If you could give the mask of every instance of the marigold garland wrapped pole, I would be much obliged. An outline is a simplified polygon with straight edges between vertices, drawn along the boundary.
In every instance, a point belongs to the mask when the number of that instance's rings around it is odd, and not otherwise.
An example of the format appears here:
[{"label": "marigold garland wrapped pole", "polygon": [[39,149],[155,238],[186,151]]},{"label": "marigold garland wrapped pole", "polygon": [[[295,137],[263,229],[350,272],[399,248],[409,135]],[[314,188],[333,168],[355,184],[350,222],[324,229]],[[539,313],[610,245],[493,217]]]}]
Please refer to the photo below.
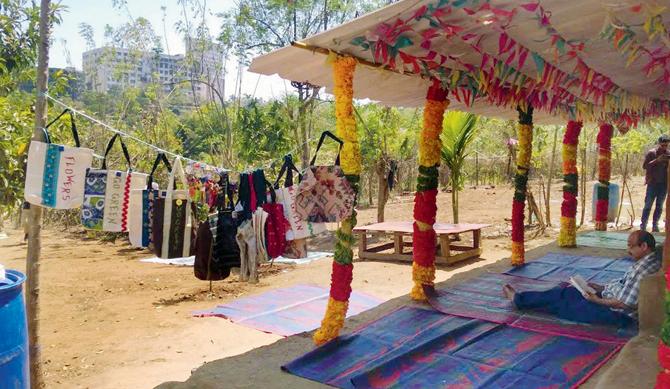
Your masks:
[{"label": "marigold garland wrapped pole", "polygon": [[659,341],[658,352],[658,359],[660,366],[663,369],[658,374],[655,389],[665,389],[670,388],[670,273],[666,269],[665,277],[666,281],[665,304],[664,303],[665,311],[665,319],[662,326],[660,336],[661,340]]},{"label": "marigold garland wrapped pole", "polygon": [[[351,284],[353,276],[353,251],[354,239],[352,231],[356,224],[356,213],[355,208],[351,216],[343,221],[336,234],[337,239],[332,270],[330,296],[325,315],[320,328],[314,335],[313,340],[318,345],[329,341],[337,337],[344,324],[351,292]],[[337,57],[333,62],[334,90],[337,134],[344,143],[341,154],[341,168],[358,196],[361,167],[361,158],[353,109],[353,78],[356,65],[356,59],[349,57]]]},{"label": "marigold garland wrapped pole", "polygon": [[561,208],[560,230],[557,244],[561,247],[576,247],[576,221],[578,185],[577,158],[577,150],[579,137],[582,126],[582,122],[572,120],[568,122],[563,142],[562,156],[563,158],[563,172],[564,176],[563,197]]},{"label": "marigold garland wrapped pole", "polygon": [[598,180],[595,222],[595,229],[599,231],[607,231],[609,201],[609,189],[611,174],[611,140],[613,133],[613,126],[607,123],[601,123],[597,138],[597,142],[599,147],[598,168]]},{"label": "marigold garland wrapped pole", "polygon": [[526,198],[527,184],[532,152],[532,133],[533,125],[532,121],[533,107],[529,105],[525,111],[521,107],[517,108],[519,114],[518,137],[517,169],[514,181],[515,190],[512,211],[512,250],[511,261],[514,266],[518,266],[523,265],[525,258],[524,235],[524,213]]},{"label": "marigold garland wrapped pole", "polygon": [[[664,310],[665,312],[665,319],[661,328],[658,350],[658,358],[659,364],[662,370],[658,373],[655,389],[665,389],[670,388],[670,265],[670,242],[667,232],[666,235],[663,250],[663,264],[662,268],[665,273],[666,286]],[[666,212],[665,220],[666,226],[670,225],[670,213]],[[670,203],[670,196],[666,198],[666,210]],[[667,171],[667,176],[670,179],[670,165]],[[668,181],[668,186],[670,186],[670,181]]]},{"label": "marigold garland wrapped pole", "polygon": [[423,116],[423,128],[420,135],[419,148],[419,174],[417,180],[417,190],[415,196],[413,234],[413,276],[414,286],[411,292],[411,297],[416,300],[423,301],[427,300],[422,285],[433,285],[435,274],[436,234],[433,228],[435,222],[437,209],[436,201],[438,182],[438,170],[440,163],[441,142],[440,137],[443,127],[443,115],[449,103],[446,90],[442,88],[439,80],[433,80],[433,84],[428,89]]}]

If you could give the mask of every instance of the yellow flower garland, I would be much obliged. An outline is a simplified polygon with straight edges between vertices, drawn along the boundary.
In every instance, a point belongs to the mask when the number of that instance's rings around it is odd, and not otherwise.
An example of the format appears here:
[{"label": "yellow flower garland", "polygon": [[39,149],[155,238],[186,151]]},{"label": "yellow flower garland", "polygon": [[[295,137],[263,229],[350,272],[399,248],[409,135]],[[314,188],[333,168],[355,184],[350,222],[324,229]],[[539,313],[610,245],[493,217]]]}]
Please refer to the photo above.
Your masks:
[{"label": "yellow flower garland", "polygon": [[566,217],[562,216],[560,219],[560,230],[558,238],[558,245],[561,247],[572,247],[576,246],[576,227],[575,218]]},{"label": "yellow flower garland", "polygon": [[321,325],[321,327],[314,335],[313,340],[316,345],[321,345],[337,337],[341,328],[343,327],[348,307],[348,301],[338,301],[330,297],[328,303],[326,313]]},{"label": "yellow flower garland", "polygon": [[337,136],[345,143],[341,153],[341,168],[346,175],[359,175],[361,172],[361,158],[353,109],[353,75],[356,65],[356,59],[349,57],[338,57],[334,63],[334,93],[336,97],[335,107]]},{"label": "yellow flower garland", "polygon": [[410,293],[411,298],[418,301],[423,301],[427,300],[423,290],[423,285],[433,285],[435,278],[435,266],[429,267],[422,266],[416,263],[413,263],[412,272],[412,276],[414,283],[414,285]]},{"label": "yellow flower garland", "polygon": [[[356,65],[356,59],[349,57],[337,57],[332,61],[333,67],[336,122],[336,134],[344,142],[340,156],[340,165],[349,182],[353,185],[357,195],[358,182],[361,169],[361,162],[360,147],[358,141],[353,106],[353,78]],[[341,226],[338,231],[334,262],[334,270],[331,285],[331,291],[327,309],[319,329],[314,333],[313,340],[318,346],[337,337],[344,324],[348,307],[348,297],[351,290],[351,264],[353,256],[352,247],[354,240],[352,231],[356,223],[356,212],[355,209],[352,216],[342,221]],[[341,272],[348,272],[348,279],[344,281],[342,276]]]},{"label": "yellow flower garland", "polygon": [[440,135],[442,131],[443,123],[443,115],[449,103],[449,100],[444,101],[426,100],[425,104],[423,117],[424,123],[424,127],[420,134],[419,147],[419,165],[426,167],[430,167],[440,163],[441,144]]},{"label": "yellow flower garland", "polygon": [[[439,166],[441,158],[441,143],[440,136],[442,132],[444,113],[449,104],[446,93],[440,97],[431,94],[441,90],[439,82],[435,81],[429,90],[425,103],[423,114],[423,126],[419,140],[419,166],[425,168],[434,168]],[[431,248],[416,246],[419,237],[415,235],[414,250],[413,272],[412,276],[414,283],[410,296],[415,300],[423,301],[427,299],[423,290],[423,284],[432,285],[435,278],[434,251],[432,255],[432,263],[417,263],[417,257],[424,261],[431,256],[425,250],[435,250],[434,244]],[[432,222],[428,220],[418,220],[416,211],[428,206],[434,206],[435,196],[427,201],[420,194],[428,190],[432,191],[438,189],[434,187],[425,187],[426,184],[430,186],[434,184],[421,183],[420,177],[418,187],[414,214],[416,226],[421,233],[430,233],[433,228]],[[434,222],[435,215],[430,216],[424,215],[422,217],[431,217]],[[437,174],[437,170],[426,174]],[[427,176],[423,178],[430,181]]]},{"label": "yellow flower garland", "polygon": [[[527,169],[530,167],[530,163],[532,154],[532,134],[533,126],[526,124],[520,124],[518,130],[519,141],[519,145],[517,159],[517,165],[523,167]],[[519,169],[518,173],[522,173]]]},{"label": "yellow flower garland", "polygon": [[[525,260],[524,227],[524,216],[526,181],[530,167],[532,154],[533,124],[518,123],[518,150],[516,162],[517,166],[516,173],[515,184],[515,198],[513,202],[512,229],[511,258],[512,265],[519,266],[523,264]],[[521,189],[523,195],[522,200],[517,198]],[[523,182],[516,182],[519,178]]]}]

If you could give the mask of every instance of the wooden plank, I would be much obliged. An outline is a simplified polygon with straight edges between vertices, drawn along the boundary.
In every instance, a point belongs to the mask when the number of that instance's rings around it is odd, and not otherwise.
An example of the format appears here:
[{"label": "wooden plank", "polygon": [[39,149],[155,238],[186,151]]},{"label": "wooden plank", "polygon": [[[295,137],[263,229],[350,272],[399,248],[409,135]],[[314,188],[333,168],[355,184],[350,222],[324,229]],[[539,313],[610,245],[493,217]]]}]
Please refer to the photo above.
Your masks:
[{"label": "wooden plank", "polygon": [[481,229],[478,229],[473,231],[473,244],[474,248],[479,248],[481,244]]},{"label": "wooden plank", "polygon": [[403,234],[399,233],[394,233],[394,250],[396,254],[403,254],[403,250],[404,246],[403,241]]},{"label": "wooden plank", "polygon": [[439,239],[440,249],[441,256],[446,258],[450,257],[450,239],[448,234],[442,234],[437,238]]},{"label": "wooden plank", "polygon": [[363,258],[361,255],[361,254],[366,252],[367,250],[367,234],[365,233],[360,233],[359,240],[359,258]]},{"label": "wooden plank", "polygon": [[394,248],[395,244],[395,243],[392,242],[390,243],[381,244],[377,246],[371,246],[367,248],[366,252],[373,252],[375,253],[393,248]]},{"label": "wooden plank", "polygon": [[359,253],[359,257],[363,259],[379,260],[384,261],[407,261],[412,262],[413,258],[412,259],[412,254],[397,254],[379,253],[375,253],[366,252],[362,253]]}]

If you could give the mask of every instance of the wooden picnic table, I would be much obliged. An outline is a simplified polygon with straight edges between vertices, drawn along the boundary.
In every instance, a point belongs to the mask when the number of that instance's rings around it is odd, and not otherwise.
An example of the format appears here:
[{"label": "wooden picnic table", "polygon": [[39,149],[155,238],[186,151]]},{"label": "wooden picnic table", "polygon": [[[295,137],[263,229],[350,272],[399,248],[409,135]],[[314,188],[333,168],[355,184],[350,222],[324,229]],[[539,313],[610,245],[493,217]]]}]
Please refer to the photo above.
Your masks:
[{"label": "wooden picnic table", "polygon": [[[412,250],[404,251],[406,247],[412,248],[412,240],[404,240],[407,236],[411,237],[413,233],[413,222],[405,221],[403,222],[385,222],[355,227],[353,232],[359,235],[359,249],[358,256],[362,259],[404,261],[412,261]],[[452,264],[467,259],[480,257],[482,251],[481,244],[481,229],[490,226],[489,224],[458,224],[436,223],[434,227],[437,236],[436,249],[436,264]],[[381,243],[373,246],[368,243],[368,234],[379,235],[393,234],[393,242]],[[453,236],[472,232],[472,246],[454,244],[455,240],[451,238]],[[387,253],[382,252],[393,248],[393,252]]]}]

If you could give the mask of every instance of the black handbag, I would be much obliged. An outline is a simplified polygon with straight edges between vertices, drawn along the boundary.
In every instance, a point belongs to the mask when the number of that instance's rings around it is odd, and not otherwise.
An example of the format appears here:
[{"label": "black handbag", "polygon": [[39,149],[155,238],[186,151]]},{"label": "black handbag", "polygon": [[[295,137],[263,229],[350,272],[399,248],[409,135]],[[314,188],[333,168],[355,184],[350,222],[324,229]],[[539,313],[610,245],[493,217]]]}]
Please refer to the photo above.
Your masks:
[{"label": "black handbag", "polygon": [[197,279],[214,281],[226,279],[230,274],[231,268],[240,266],[241,262],[239,247],[236,240],[237,229],[239,222],[234,210],[232,185],[230,185],[227,173],[223,173],[219,184],[222,189],[217,196],[217,213],[209,216],[207,221],[200,223],[196,237],[195,252],[194,273]]}]

